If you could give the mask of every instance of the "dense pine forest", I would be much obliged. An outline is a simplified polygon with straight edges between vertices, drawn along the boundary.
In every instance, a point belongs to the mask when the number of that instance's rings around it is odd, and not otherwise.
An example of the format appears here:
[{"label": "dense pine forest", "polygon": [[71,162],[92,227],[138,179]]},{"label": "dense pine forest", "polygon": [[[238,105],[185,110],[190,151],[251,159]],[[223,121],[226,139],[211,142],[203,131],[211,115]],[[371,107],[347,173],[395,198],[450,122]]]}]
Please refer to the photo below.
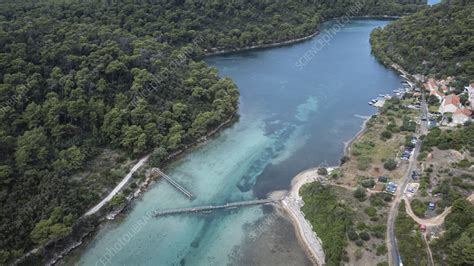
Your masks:
[{"label": "dense pine forest", "polygon": [[[330,0],[310,1],[167,1],[59,1],[40,1],[1,1],[0,6],[0,182],[0,264],[20,256],[33,247],[69,233],[73,225],[86,209],[98,201],[105,191],[91,188],[108,181],[109,189],[121,175],[103,171],[92,179],[81,178],[79,173],[106,151],[119,151],[127,158],[117,158],[117,164],[128,158],[135,158],[151,152],[154,162],[159,163],[170,154],[197,140],[234,115],[238,106],[239,91],[231,79],[219,77],[216,69],[208,67],[200,58],[212,51],[278,42],[313,34],[324,19],[344,15],[355,2]],[[385,15],[400,16],[422,9],[425,1],[365,0],[356,15]]]},{"label": "dense pine forest", "polygon": [[448,1],[399,20],[382,29],[377,29],[372,33],[371,42],[373,51],[381,60],[389,63],[394,62],[404,67],[407,71],[415,74],[434,75],[439,78],[450,76],[458,77],[459,81],[465,84],[474,80],[474,21],[473,17],[474,11],[474,1],[453,0]]}]

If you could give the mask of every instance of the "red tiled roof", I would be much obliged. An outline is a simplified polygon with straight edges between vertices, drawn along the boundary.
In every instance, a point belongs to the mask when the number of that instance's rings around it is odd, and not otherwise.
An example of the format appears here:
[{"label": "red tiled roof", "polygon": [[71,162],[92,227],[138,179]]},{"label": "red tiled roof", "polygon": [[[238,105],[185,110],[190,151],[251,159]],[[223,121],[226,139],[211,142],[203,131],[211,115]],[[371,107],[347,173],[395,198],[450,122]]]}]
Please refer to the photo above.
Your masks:
[{"label": "red tiled roof", "polygon": [[444,105],[446,105],[444,106],[451,104],[458,106],[460,104],[460,100],[459,96],[458,96],[454,94],[451,94],[445,97]]},{"label": "red tiled roof", "polygon": [[470,117],[472,113],[469,109],[465,108],[460,108],[456,110],[453,115],[464,115]]},{"label": "red tiled roof", "polygon": [[435,80],[431,78],[428,80],[428,85],[431,86],[431,89],[434,89],[438,87]]},{"label": "red tiled roof", "polygon": [[444,97],[445,95],[439,91],[437,90],[432,90],[430,93],[430,95],[437,95],[441,97]]}]

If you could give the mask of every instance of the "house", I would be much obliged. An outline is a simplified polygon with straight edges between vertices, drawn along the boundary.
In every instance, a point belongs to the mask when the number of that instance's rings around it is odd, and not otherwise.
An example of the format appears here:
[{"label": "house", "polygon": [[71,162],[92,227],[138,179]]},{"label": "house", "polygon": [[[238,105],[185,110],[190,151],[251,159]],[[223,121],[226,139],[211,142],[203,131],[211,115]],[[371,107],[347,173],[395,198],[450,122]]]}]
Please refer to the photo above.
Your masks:
[{"label": "house", "polygon": [[431,91],[430,92],[430,96],[432,95],[436,96],[440,103],[441,101],[442,103],[444,96],[445,98],[445,94],[444,94],[437,90],[433,90]]},{"label": "house", "polygon": [[424,85],[425,89],[429,91],[436,90],[438,90],[438,85],[437,85],[435,80],[432,78],[430,78]]},{"label": "house", "polygon": [[468,109],[466,108],[458,108],[454,113],[452,117],[453,121],[454,124],[458,124],[462,125],[468,121],[472,120],[471,119],[472,112]]},{"label": "house", "polygon": [[446,94],[454,90],[452,89],[454,88],[449,87],[445,85],[442,85],[440,89],[444,94]]},{"label": "house", "polygon": [[474,83],[471,83],[467,88],[466,86],[466,91],[468,94],[468,99],[470,103],[470,109],[473,110],[474,110]]},{"label": "house", "polygon": [[392,194],[396,192],[397,188],[397,184],[393,183],[394,182],[389,182],[387,186],[386,187],[385,191],[389,193],[393,193]]},{"label": "house", "polygon": [[454,113],[457,109],[461,107],[460,97],[454,94],[450,94],[444,98],[440,107],[440,112],[444,114],[445,113]]}]

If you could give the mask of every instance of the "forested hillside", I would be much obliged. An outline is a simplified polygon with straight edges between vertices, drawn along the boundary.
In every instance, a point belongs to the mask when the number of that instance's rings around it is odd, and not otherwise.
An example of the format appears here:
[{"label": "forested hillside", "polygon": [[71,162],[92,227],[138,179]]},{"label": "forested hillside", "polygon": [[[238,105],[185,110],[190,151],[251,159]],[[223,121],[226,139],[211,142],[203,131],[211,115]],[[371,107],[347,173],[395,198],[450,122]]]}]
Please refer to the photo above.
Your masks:
[{"label": "forested hillside", "polygon": [[444,225],[445,232],[440,239],[437,239],[432,246],[435,263],[450,265],[473,265],[474,261],[474,205],[465,199],[457,199],[452,206],[452,211],[446,218]]},{"label": "forested hillside", "polygon": [[[217,72],[198,59],[213,48],[224,49],[276,42],[309,35],[317,29],[322,19],[345,14],[354,1],[177,1],[153,0],[145,1],[44,1],[1,1],[0,6],[0,176],[0,263],[19,256],[33,246],[68,233],[72,224],[89,207],[99,200],[99,192],[90,189],[90,181],[71,176],[84,170],[86,163],[95,160],[104,149],[122,151],[134,158],[152,151],[157,162],[194,141],[236,113],[239,92],[231,80],[219,77]],[[395,0],[365,0],[357,15],[401,15],[423,8],[412,4],[400,4]],[[100,173],[96,179],[108,179],[108,173]]]},{"label": "forested hillside", "polygon": [[381,29],[374,30],[371,36],[372,49],[379,59],[389,63],[393,62],[400,65],[410,72],[416,74],[435,75],[439,78],[450,76],[457,76],[461,82],[467,83],[474,80],[474,1],[453,0],[448,1],[399,20]]}]

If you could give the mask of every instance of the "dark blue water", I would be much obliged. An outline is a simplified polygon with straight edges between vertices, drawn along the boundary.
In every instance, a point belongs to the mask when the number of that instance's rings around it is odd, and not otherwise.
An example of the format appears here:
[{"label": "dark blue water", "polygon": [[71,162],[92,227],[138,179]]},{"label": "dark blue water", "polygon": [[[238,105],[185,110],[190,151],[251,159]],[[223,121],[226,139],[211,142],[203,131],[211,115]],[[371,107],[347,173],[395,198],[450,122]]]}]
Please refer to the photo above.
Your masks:
[{"label": "dark blue water", "polygon": [[213,204],[264,197],[270,192],[288,188],[292,178],[303,170],[324,164],[336,165],[342,155],[344,143],[360,129],[363,120],[356,116],[368,116],[376,112],[366,103],[380,94],[387,93],[400,86],[400,79],[393,71],[381,66],[370,53],[369,38],[370,31],[375,27],[387,25],[388,21],[372,20],[357,20],[340,27],[333,22],[325,23],[321,34],[311,40],[285,47],[257,50],[208,58],[206,62],[218,68],[220,75],[231,77],[239,86],[241,93],[240,120],[204,145],[195,149],[167,169],[168,173],[197,197],[192,203],[165,183],[157,183],[135,205],[133,209],[122,221],[106,224],[82,253],[79,261],[81,265],[269,265],[308,265],[309,261],[298,244],[292,225],[272,209],[259,206],[228,211],[220,211],[205,215],[188,215],[148,219],[147,212],[151,210]]}]

